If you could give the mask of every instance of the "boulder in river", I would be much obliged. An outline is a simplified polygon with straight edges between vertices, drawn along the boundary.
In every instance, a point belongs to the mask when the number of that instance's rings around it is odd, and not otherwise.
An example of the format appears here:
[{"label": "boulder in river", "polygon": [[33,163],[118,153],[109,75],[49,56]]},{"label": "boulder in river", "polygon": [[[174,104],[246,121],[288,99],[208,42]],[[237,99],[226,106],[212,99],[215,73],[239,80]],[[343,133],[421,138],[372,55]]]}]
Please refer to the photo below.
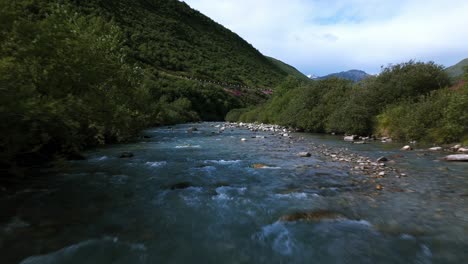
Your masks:
[{"label": "boulder in river", "polygon": [[464,162],[468,162],[468,154],[457,154],[455,155],[450,155],[446,157],[445,158],[446,161],[453,161]]},{"label": "boulder in river", "polygon": [[345,218],[342,214],[331,211],[325,210],[317,210],[319,211],[301,212],[297,212],[281,216],[278,220],[284,222],[305,221],[315,221],[330,220],[334,220],[345,219]]},{"label": "boulder in river", "polygon": [[384,162],[389,161],[387,160],[389,159],[384,156],[380,157],[375,161],[380,162]]},{"label": "boulder in river", "polygon": [[345,136],[344,138],[344,141],[353,141],[359,138],[357,137],[359,136],[353,135],[349,136]]},{"label": "boulder in river", "polygon": [[311,157],[312,156],[310,152],[299,152],[297,155],[297,156],[302,157]]},{"label": "boulder in river", "polygon": [[382,143],[385,143],[392,142],[392,139],[388,137],[382,137],[381,140]]},{"label": "boulder in river", "polygon": [[463,147],[459,144],[455,145],[449,149],[456,152],[457,151],[461,148]]},{"label": "boulder in river", "polygon": [[433,147],[428,149],[431,151],[442,151],[442,147]]},{"label": "boulder in river", "polygon": [[118,157],[121,158],[130,158],[134,157],[134,154],[131,152],[124,152]]},{"label": "boulder in river", "polygon": [[414,150],[413,149],[411,146],[407,145],[402,148],[401,149],[401,150],[406,151]]},{"label": "boulder in river", "polygon": [[468,153],[468,148],[459,148],[457,151],[457,152],[464,153]]}]

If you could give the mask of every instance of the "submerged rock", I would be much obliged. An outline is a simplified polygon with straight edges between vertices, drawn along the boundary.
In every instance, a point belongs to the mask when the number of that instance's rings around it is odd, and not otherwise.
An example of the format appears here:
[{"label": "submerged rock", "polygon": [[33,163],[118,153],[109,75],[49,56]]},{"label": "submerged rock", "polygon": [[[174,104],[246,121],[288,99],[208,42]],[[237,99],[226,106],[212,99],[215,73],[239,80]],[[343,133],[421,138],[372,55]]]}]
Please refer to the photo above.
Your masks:
[{"label": "submerged rock", "polygon": [[186,189],[194,186],[193,185],[193,184],[189,182],[179,182],[181,183],[176,183],[170,186],[169,185],[169,189],[174,190],[182,189]]},{"label": "submerged rock", "polygon": [[364,141],[355,141],[352,143],[357,144],[368,144]]},{"label": "submerged rock", "polygon": [[186,130],[188,131],[186,132],[191,133],[199,130],[195,127],[191,127]]},{"label": "submerged rock", "polygon": [[303,212],[297,212],[290,214],[281,216],[278,220],[284,222],[305,221],[314,221],[331,220],[346,219],[342,214],[331,211],[325,210],[317,210],[319,211]]},{"label": "submerged rock", "polygon": [[226,187],[230,186],[230,183],[226,182],[222,182],[222,181],[220,182],[216,182],[214,186],[217,188],[222,187]]},{"label": "submerged rock", "polygon": [[121,158],[130,158],[134,157],[134,154],[131,152],[124,152],[118,157]]},{"label": "submerged rock", "polygon": [[299,152],[297,155],[297,156],[302,157],[311,157],[312,156],[310,152]]},{"label": "submerged rock", "polygon": [[455,155],[450,155],[446,157],[445,158],[446,161],[455,161],[464,162],[468,162],[468,154],[457,154]]},{"label": "submerged rock", "polygon": [[78,152],[72,152],[74,153],[69,153],[66,158],[67,158],[67,160],[73,161],[77,161],[86,160],[86,157],[82,154]]},{"label": "submerged rock", "polygon": [[267,165],[263,164],[254,164],[253,163],[252,168],[257,169],[259,169],[269,167]]}]

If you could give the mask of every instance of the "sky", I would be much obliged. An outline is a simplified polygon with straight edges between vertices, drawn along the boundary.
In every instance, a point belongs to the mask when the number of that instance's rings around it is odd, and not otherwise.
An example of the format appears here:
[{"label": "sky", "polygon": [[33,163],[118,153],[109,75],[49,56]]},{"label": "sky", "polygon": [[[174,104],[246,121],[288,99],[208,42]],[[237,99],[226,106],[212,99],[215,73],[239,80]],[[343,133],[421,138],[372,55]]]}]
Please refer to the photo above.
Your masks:
[{"label": "sky", "polygon": [[265,55],[277,58],[295,67],[305,74],[314,74],[319,76],[352,69],[360,69],[372,74],[378,74],[383,66],[414,60],[421,61],[432,61],[445,66],[450,66],[468,57],[468,0],[462,0],[183,0],[189,5],[236,33]]}]

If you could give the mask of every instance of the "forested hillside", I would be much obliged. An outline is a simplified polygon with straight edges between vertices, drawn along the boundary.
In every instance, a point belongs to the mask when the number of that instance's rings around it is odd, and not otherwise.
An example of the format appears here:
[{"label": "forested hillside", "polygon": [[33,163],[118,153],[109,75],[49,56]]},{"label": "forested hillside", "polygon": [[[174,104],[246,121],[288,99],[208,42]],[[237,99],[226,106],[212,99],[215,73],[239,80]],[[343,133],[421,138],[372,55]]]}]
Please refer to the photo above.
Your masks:
[{"label": "forested hillside", "polygon": [[464,71],[465,67],[468,67],[468,58],[466,59],[464,59],[458,63],[452,66],[446,68],[445,70],[450,77],[454,80],[459,80],[462,78]]},{"label": "forested hillside", "polygon": [[370,77],[359,83],[355,84],[351,81],[335,78],[317,81],[310,83],[302,83],[295,80],[288,80],[277,88],[273,97],[266,103],[257,107],[232,110],[227,116],[227,120],[234,121],[274,123],[298,128],[313,132],[332,132],[344,134],[373,135],[391,136],[396,139],[407,141],[412,140],[420,140],[435,143],[444,143],[460,141],[468,143],[468,84],[450,88],[451,83],[449,77],[440,65],[410,61],[411,62],[388,66],[376,77]]},{"label": "forested hillside", "polygon": [[253,87],[267,88],[277,84],[288,74],[277,67],[253,47],[237,35],[182,2],[175,0],[74,0],[75,5],[81,8],[113,20],[123,31],[126,37],[126,44],[129,48],[132,57],[151,66],[185,76]]},{"label": "forested hillside", "polygon": [[274,86],[288,75],[238,36],[177,0],[81,0],[20,0],[16,1],[0,0],[0,119],[0,169],[3,174],[42,164],[58,157],[81,158],[78,153],[86,147],[128,140],[145,127],[201,120],[221,120],[230,109],[242,107],[263,100],[266,95],[260,91]]},{"label": "forested hillside", "polygon": [[288,73],[289,76],[295,77],[298,79],[309,81],[311,80],[308,77],[292,66],[285,63],[277,59],[271,57],[267,57],[268,59],[274,63],[274,64],[285,72]]}]

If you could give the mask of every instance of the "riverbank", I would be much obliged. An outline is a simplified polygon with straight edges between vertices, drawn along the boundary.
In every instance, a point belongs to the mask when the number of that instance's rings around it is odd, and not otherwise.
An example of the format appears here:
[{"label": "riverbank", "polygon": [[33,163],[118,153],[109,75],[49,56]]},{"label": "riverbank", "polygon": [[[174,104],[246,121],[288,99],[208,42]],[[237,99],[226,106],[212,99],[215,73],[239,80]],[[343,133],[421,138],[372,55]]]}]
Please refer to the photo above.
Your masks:
[{"label": "riverbank", "polygon": [[[270,135],[276,135],[280,137],[287,137],[292,139],[291,133],[302,133],[303,131],[296,128],[291,128],[278,125],[239,122],[237,123],[227,122],[223,127],[234,128],[243,128],[248,129],[253,132],[257,132],[260,131],[274,133]],[[468,161],[468,156],[458,160],[454,159],[454,160],[447,159],[448,155],[464,155],[468,153],[468,146],[464,146],[458,143],[446,144],[439,144],[439,145],[427,143],[423,143],[421,148],[416,149],[416,151],[429,151],[443,154],[447,154],[445,156],[440,158],[450,161]],[[368,144],[377,142],[386,143],[391,143],[393,142],[392,138],[386,137],[377,138],[373,137],[365,137],[354,135],[343,136],[343,140],[355,144]],[[408,143],[404,143],[396,141],[395,143],[401,143],[401,150],[406,151],[413,151],[417,142],[413,141]]]},{"label": "riverbank", "polygon": [[[250,131],[254,134],[258,132],[268,132],[272,139],[289,142],[291,144],[303,144],[305,152],[318,157],[329,162],[334,162],[342,164],[341,168],[345,169],[350,175],[360,176],[364,175],[366,178],[356,178],[354,182],[360,185],[368,194],[373,196],[381,194],[384,191],[398,193],[406,192],[411,193],[417,192],[418,186],[417,181],[407,179],[412,176],[411,172],[407,172],[408,168],[403,168],[399,165],[405,162],[406,156],[410,153],[418,157],[435,157],[434,162],[443,164],[447,162],[447,157],[453,156],[458,153],[466,153],[467,148],[457,144],[444,145],[443,147],[432,147],[414,148],[410,146],[395,142],[388,138],[375,139],[352,136],[353,140],[349,140],[350,136],[333,136],[337,141],[341,141],[349,147],[343,146],[333,146],[313,142],[309,142],[303,138],[308,133],[303,133],[294,129],[278,125],[273,125],[253,123],[234,123],[228,122],[220,126],[221,132],[227,129],[246,129]],[[373,145],[385,144],[390,146],[394,151],[391,155],[374,157],[366,156],[352,151],[348,148],[363,144]],[[462,154],[463,159],[458,161],[466,161],[466,155]],[[244,137],[242,140],[248,141]],[[300,155],[300,153],[295,153],[295,155]],[[318,164],[316,168],[321,168]]]}]

